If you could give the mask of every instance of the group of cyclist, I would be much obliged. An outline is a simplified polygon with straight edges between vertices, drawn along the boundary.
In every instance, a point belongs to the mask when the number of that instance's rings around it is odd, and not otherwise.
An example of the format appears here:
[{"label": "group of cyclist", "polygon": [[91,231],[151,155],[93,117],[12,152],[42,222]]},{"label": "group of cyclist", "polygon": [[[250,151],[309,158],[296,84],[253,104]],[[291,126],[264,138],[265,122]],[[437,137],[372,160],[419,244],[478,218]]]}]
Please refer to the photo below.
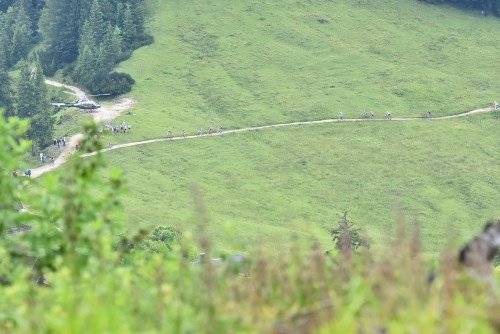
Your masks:
[{"label": "group of cyclist", "polygon": [[[375,119],[376,117],[374,113],[375,112],[369,111],[371,112],[364,112],[362,116],[364,120],[365,119]],[[390,112],[388,111],[387,111],[384,117],[386,119],[392,119],[392,116]],[[344,120],[345,118],[345,116],[343,112],[340,112],[338,118],[338,120]],[[430,116],[430,111],[429,114]]]},{"label": "group of cyclist", "polygon": [[[214,133],[213,129],[209,126],[205,132],[203,128],[199,128],[197,131],[197,135],[199,136],[210,135]],[[174,137],[171,131],[169,130],[168,130],[165,136],[166,139],[172,140]],[[219,124],[216,130],[217,135],[222,133],[224,129],[223,129],[222,125]],[[185,138],[187,137],[187,133],[185,130],[181,130],[179,138]]]},{"label": "group of cyclist", "polygon": [[[367,112],[366,111],[362,114],[362,118],[365,119],[376,119],[376,117],[373,111]],[[431,111],[428,111],[423,114],[422,118],[426,118],[428,119],[432,118],[432,114]],[[384,119],[392,119],[392,114],[388,110],[384,116]],[[345,118],[345,116],[343,112],[340,112],[338,118],[340,120],[344,120]],[[497,107],[499,106],[497,105],[496,105]]]}]

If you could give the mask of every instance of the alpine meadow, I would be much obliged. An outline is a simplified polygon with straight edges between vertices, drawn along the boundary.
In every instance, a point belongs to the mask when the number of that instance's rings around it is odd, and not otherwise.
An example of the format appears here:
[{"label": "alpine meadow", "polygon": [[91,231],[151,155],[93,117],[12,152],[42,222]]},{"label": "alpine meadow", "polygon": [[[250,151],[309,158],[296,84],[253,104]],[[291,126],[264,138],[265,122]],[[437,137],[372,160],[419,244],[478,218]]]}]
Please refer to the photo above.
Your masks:
[{"label": "alpine meadow", "polygon": [[0,0],[0,287],[0,333],[273,333],[277,334],[340,333],[500,333],[500,41],[500,0],[245,0]]},{"label": "alpine meadow", "polygon": [[[120,65],[120,71],[130,73],[137,81],[132,93],[138,101],[133,110],[134,116],[122,117],[134,126],[129,136],[109,138],[114,143],[163,137],[169,129],[178,136],[182,129],[193,135],[198,128],[217,127],[232,128],[337,117],[341,111],[349,118],[361,118],[364,111],[373,111],[380,119],[388,109],[395,116],[420,117],[428,110],[436,116],[458,113],[489,105],[499,94],[500,45],[498,38],[500,23],[496,17],[478,17],[477,13],[411,1],[363,1],[251,3],[217,1],[210,4],[185,1],[181,3],[155,2],[149,10],[155,14],[149,28],[156,42],[135,52],[131,59]],[[188,189],[188,183],[198,183],[203,190],[211,220],[210,229],[218,244],[251,245],[256,242],[281,247],[296,237],[309,240],[318,239],[328,243],[328,229],[345,210],[373,237],[374,244],[385,244],[384,236],[393,230],[396,217],[402,213],[410,223],[421,228],[426,249],[433,252],[450,242],[461,243],[481,229],[482,222],[498,215],[500,181],[498,133],[498,114],[464,119],[402,124],[339,124],[276,129],[224,138],[205,138],[184,143],[168,143],[118,150],[106,156],[110,164],[124,169],[129,190],[123,201],[131,229],[162,224],[192,229],[193,206]]]}]

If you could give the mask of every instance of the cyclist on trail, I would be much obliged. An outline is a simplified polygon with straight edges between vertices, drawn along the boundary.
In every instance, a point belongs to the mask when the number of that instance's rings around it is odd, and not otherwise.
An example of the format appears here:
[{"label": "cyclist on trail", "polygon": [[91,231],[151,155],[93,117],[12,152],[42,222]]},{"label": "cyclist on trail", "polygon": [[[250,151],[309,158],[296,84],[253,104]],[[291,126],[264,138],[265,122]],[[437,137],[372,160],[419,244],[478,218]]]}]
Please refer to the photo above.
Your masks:
[{"label": "cyclist on trail", "polygon": [[344,119],[344,115],[343,112],[340,112],[339,114],[339,118],[337,119],[342,120]]},{"label": "cyclist on trail", "polygon": [[391,113],[388,111],[387,110],[386,117],[387,119],[391,119],[392,117]]},{"label": "cyclist on trail", "polygon": [[370,115],[371,119],[375,119],[375,114],[372,112],[370,112]]}]

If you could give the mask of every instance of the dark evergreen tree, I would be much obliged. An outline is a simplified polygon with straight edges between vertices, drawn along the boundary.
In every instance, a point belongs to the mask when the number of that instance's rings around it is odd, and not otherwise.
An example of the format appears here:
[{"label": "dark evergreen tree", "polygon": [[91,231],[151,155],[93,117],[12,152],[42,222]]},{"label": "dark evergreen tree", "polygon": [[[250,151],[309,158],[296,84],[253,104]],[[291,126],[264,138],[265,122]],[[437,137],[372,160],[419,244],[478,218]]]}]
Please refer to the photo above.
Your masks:
[{"label": "dark evergreen tree", "polygon": [[17,91],[16,107],[17,115],[21,118],[29,118],[31,121],[28,136],[33,142],[35,146],[42,148],[48,146],[52,141],[54,125],[54,120],[51,114],[51,110],[48,98],[48,94],[43,73],[38,56],[32,70],[27,62],[23,62],[21,66],[21,74],[18,82]]},{"label": "dark evergreen tree", "polygon": [[74,70],[74,78],[75,78],[86,87],[90,87],[94,82],[94,80],[97,74],[98,55],[96,54],[96,50],[87,45],[85,45],[79,57]]},{"label": "dark evergreen tree", "polygon": [[12,41],[10,51],[10,59],[11,63],[15,63],[21,59],[26,58],[30,47],[30,37],[32,33],[30,29],[31,24],[28,17],[23,8],[19,8],[17,15],[16,23],[13,29]]},{"label": "dark evergreen tree", "polygon": [[103,41],[106,31],[107,24],[106,24],[102,10],[99,0],[94,0],[91,8],[90,15],[88,19],[85,23],[89,22],[92,33],[95,40],[94,41],[95,45],[99,45]]},{"label": "dark evergreen tree", "polygon": [[124,16],[126,8],[126,6],[122,3],[121,2],[117,4],[116,9],[115,25],[119,27],[122,29],[124,25]]},{"label": "dark evergreen tree", "polygon": [[6,29],[0,31],[0,68],[8,68],[10,65],[10,43],[8,34]]},{"label": "dark evergreen tree", "polygon": [[7,72],[0,66],[0,107],[6,110],[4,116],[8,117],[13,115],[12,102],[11,81],[9,76]]},{"label": "dark evergreen tree", "polygon": [[131,49],[133,43],[137,34],[137,29],[135,24],[131,6],[127,4],[127,6],[124,13],[122,33],[124,46],[125,49]]},{"label": "dark evergreen tree", "polygon": [[114,29],[109,23],[106,34],[100,48],[98,66],[99,71],[110,72],[116,62],[119,58],[121,51],[122,46],[122,42],[119,29],[118,28]]},{"label": "dark evergreen tree", "polygon": [[145,6],[143,0],[131,0],[130,3],[133,19],[135,26],[136,30],[136,34],[139,35],[144,33],[145,19],[145,15],[144,10]]},{"label": "dark evergreen tree", "polygon": [[33,101],[31,97],[32,92],[31,77],[31,71],[29,65],[26,61],[22,61],[20,68],[20,75],[17,83],[16,96],[16,115],[21,118],[31,118],[33,115]]},{"label": "dark evergreen tree", "polygon": [[63,64],[72,62],[76,60],[78,53],[79,30],[80,12],[80,0],[47,0],[41,15],[39,26],[44,40],[44,44],[46,48],[46,53],[43,58],[46,64],[54,62],[58,68]]},{"label": "dark evergreen tree", "polygon": [[35,66],[31,73],[32,95],[34,106],[34,114],[31,120],[31,124],[29,132],[29,137],[40,149],[48,146],[52,143],[54,128],[54,120],[51,113],[51,109],[49,104],[47,87],[45,83],[45,79],[39,59],[37,57]]}]

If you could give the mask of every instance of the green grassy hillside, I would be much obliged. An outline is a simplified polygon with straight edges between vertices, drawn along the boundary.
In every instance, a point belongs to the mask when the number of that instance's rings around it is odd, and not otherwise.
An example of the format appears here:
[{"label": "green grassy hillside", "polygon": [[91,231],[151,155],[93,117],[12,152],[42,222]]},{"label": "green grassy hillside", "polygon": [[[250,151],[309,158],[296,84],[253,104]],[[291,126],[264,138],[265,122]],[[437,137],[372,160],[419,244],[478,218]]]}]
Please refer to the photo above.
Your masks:
[{"label": "green grassy hillside", "polygon": [[[390,109],[395,115],[419,115],[430,109],[437,115],[457,113],[490,103],[499,96],[500,45],[498,39],[500,19],[480,17],[454,9],[423,4],[415,0],[391,1],[341,1],[304,2],[290,1],[271,2],[253,1],[213,1],[208,3],[196,1],[151,1],[150,31],[157,42],[135,52],[132,58],[120,66],[120,70],[130,73],[138,81],[132,93],[139,101],[134,111],[137,115],[127,120],[136,124],[134,133],[121,141],[162,136],[169,129],[177,133],[183,128],[192,134],[200,127],[223,125],[229,128],[289,121],[335,117],[342,110],[349,117],[358,117],[365,110],[373,110],[380,114]],[[318,23],[319,17],[329,21],[325,24]]]},{"label": "green grassy hillside", "polygon": [[[137,81],[132,94],[138,101],[131,116],[123,116],[134,128],[130,135],[113,137],[112,141],[129,141],[163,136],[169,128],[177,135],[182,128],[192,134],[200,127],[223,125],[232,128],[290,121],[336,117],[341,110],[349,117],[359,117],[364,110],[373,110],[380,116],[386,109],[398,116],[418,116],[430,109],[434,115],[453,114],[485,105],[499,98],[500,21],[445,7],[430,6],[413,0],[397,1],[374,1],[262,2],[211,1],[150,2],[150,30],[157,42],[138,51],[119,68],[131,74]],[[380,246],[400,211],[412,223],[421,225],[427,250],[438,250],[450,239],[460,242],[471,236],[487,218],[497,217],[500,192],[498,118],[486,114],[461,120],[413,123],[335,124],[274,130],[223,137],[158,144],[119,151],[109,154],[109,162],[124,169],[130,190],[125,199],[127,216],[133,228],[161,224],[172,224],[190,231],[194,209],[187,187],[190,182],[198,183],[205,194],[212,222],[211,231],[222,246],[239,248],[262,244],[279,247],[295,236],[305,240],[316,237],[327,243],[327,230],[345,209],[365,228],[376,244]]]},{"label": "green grassy hillside", "polygon": [[194,205],[187,184],[196,183],[203,192],[211,221],[210,232],[219,243],[239,247],[252,247],[257,244],[278,248],[296,236],[304,240],[315,238],[328,242],[328,229],[335,225],[342,211],[348,209],[351,218],[366,230],[376,245],[381,245],[393,229],[397,214],[403,213],[408,221],[421,227],[425,246],[430,250],[439,250],[449,241],[461,242],[472,236],[488,218],[497,217],[500,183],[498,136],[498,121],[485,115],[466,120],[411,123],[393,123],[333,124],[291,128],[224,136],[220,138],[202,138],[177,142],[166,142],[112,152],[107,156],[111,165],[124,168],[129,190],[125,200],[126,213],[132,227],[154,226],[160,224],[174,225],[185,230],[193,230]]}]

